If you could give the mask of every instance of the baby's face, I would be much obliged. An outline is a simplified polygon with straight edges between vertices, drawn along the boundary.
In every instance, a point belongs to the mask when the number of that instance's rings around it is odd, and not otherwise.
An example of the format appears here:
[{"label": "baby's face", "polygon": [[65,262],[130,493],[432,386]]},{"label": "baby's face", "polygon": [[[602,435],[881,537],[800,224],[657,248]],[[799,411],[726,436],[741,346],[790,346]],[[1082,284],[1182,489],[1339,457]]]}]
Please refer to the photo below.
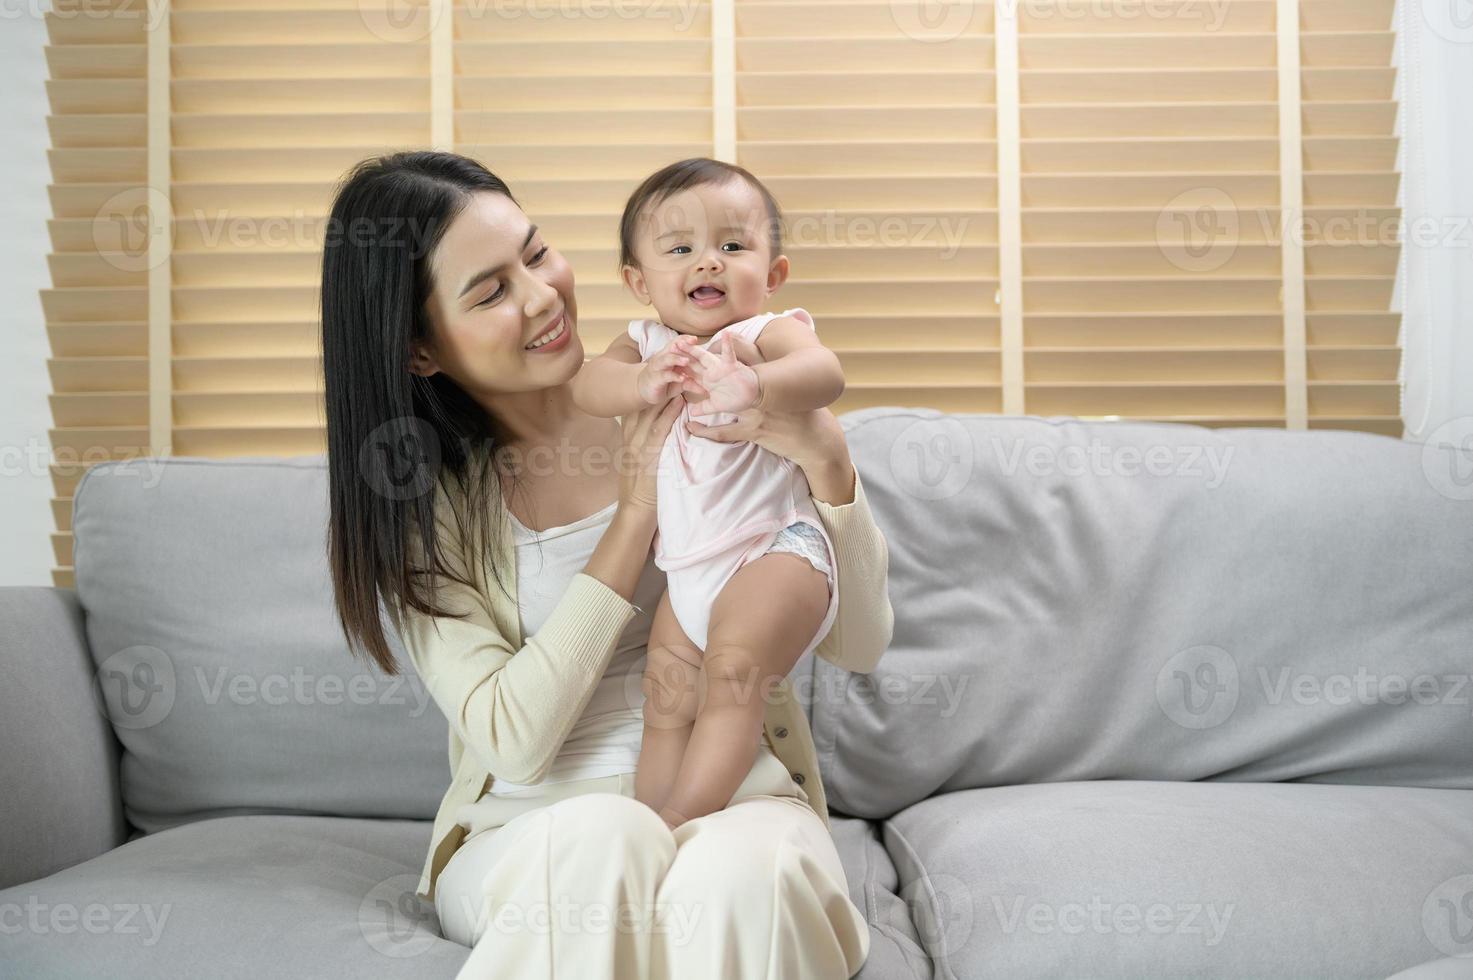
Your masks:
[{"label": "baby's face", "polygon": [[787,259],[771,254],[768,218],[762,195],[745,181],[735,178],[720,184],[705,184],[673,194],[639,216],[634,252],[640,266],[624,268],[624,281],[641,302],[653,305],[661,322],[679,332],[708,338],[724,327],[763,312],[767,300],[786,278]]}]

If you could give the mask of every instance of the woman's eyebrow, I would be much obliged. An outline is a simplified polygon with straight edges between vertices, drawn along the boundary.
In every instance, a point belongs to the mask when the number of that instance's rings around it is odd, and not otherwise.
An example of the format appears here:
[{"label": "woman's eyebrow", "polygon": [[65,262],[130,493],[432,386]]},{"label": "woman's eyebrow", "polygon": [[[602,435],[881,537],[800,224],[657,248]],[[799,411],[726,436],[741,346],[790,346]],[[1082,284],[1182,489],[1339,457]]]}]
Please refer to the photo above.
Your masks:
[{"label": "woman's eyebrow", "polygon": [[[485,269],[473,276],[463,287],[457,296],[457,299],[462,298],[483,281],[497,274],[507,263],[494,267]],[[537,224],[531,224],[527,232],[524,241],[519,252],[524,251],[538,230]]]}]

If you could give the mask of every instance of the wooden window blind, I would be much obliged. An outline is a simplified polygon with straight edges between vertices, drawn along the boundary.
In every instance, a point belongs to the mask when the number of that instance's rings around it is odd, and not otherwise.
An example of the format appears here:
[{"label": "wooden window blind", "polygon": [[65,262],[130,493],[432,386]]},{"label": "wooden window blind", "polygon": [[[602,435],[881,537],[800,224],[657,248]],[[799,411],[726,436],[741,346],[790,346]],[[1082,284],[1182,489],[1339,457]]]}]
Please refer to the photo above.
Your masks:
[{"label": "wooden window blind", "polygon": [[600,353],[631,318],[649,313],[625,293],[616,265],[618,216],[628,195],[647,174],[676,159],[713,154],[712,6],[687,0],[657,0],[622,6],[599,0],[534,0],[454,8],[454,150],[477,158],[505,180],[553,245],[569,259],[576,276],[580,330],[587,354]]},{"label": "wooden window blind", "polygon": [[736,160],[768,182],[787,211],[793,279],[780,295],[782,306],[802,305],[814,313],[822,338],[841,355],[847,381],[842,409],[892,404],[925,405],[945,410],[1002,410],[998,291],[997,141],[992,7],[977,5],[933,37],[924,35],[930,3],[740,2],[736,2]]},{"label": "wooden window blind", "polygon": [[778,300],[811,309],[850,382],[837,410],[901,404],[950,410],[1173,420],[1204,424],[1351,428],[1400,436],[1398,316],[1390,305],[1400,243],[1390,0],[634,0],[421,0],[416,4],[359,0],[178,0],[165,6],[76,0],[48,14],[53,286],[41,295],[52,351],[56,582],[70,585],[70,496],[82,471],[97,460],[149,453],[213,456],[317,453],[324,449],[315,315],[322,230],[334,182],[359,158],[426,145],[472,154],[502,176],[576,269],[584,346],[596,353],[642,309],[624,293],[615,268],[617,216],[625,198],[647,172],[681,157],[712,154],[762,175],[784,205],[793,275]]},{"label": "wooden window blind", "polygon": [[60,6],[48,16],[47,48],[52,221],[48,225],[52,251],[48,257],[52,286],[40,293],[52,356],[47,365],[51,376],[53,510],[57,531],[52,537],[56,561],[53,581],[71,586],[71,495],[85,467],[104,458],[142,454],[149,449],[148,260],[150,245],[148,177],[148,54],[146,23],[140,18],[82,17],[79,7]]}]

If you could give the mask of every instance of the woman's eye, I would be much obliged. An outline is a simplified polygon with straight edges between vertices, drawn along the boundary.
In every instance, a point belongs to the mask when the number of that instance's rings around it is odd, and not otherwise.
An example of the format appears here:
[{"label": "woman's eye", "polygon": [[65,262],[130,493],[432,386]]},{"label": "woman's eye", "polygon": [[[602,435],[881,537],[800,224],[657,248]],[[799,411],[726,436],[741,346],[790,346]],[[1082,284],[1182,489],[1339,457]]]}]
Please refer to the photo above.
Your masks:
[{"label": "woman's eye", "polygon": [[549,250],[549,246],[543,245],[541,249],[533,256],[529,263],[531,265],[535,265],[542,261],[548,252]]},{"label": "woman's eye", "polygon": [[497,300],[501,297],[504,291],[504,286],[499,285],[494,292],[475,304],[474,308],[478,308],[484,306]]}]

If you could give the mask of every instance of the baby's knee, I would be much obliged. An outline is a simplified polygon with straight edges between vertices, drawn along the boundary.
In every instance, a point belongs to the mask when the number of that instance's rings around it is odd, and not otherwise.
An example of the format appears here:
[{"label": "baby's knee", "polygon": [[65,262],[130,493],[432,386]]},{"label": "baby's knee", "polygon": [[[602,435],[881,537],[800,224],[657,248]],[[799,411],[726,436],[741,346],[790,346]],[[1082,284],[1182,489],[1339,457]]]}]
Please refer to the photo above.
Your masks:
[{"label": "baby's knee", "polygon": [[708,650],[702,672],[703,696],[726,705],[750,707],[754,711],[764,709],[766,702],[785,675],[777,674],[756,651],[743,644],[714,640]]},{"label": "baby's knee", "polygon": [[644,700],[644,714],[647,720],[654,718],[667,722],[689,722],[695,718],[700,672],[698,656],[692,657],[693,651],[669,647],[653,646],[648,649],[646,664],[641,683]]}]

